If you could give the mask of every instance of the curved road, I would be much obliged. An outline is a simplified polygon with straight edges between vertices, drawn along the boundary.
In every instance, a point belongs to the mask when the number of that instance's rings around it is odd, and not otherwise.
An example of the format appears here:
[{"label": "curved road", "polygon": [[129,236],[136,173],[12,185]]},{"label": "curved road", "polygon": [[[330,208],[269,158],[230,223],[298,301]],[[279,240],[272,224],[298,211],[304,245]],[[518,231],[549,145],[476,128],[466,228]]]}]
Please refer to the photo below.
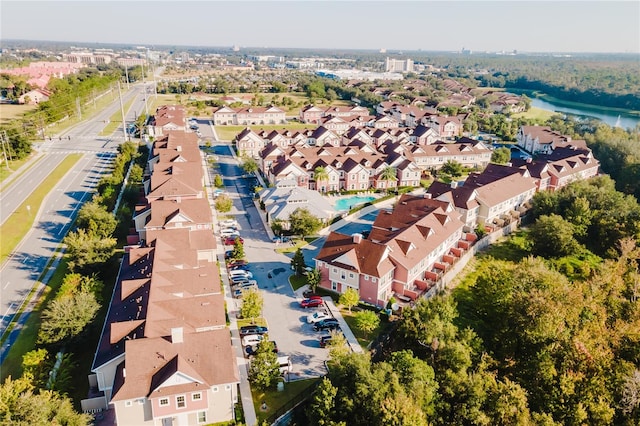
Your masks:
[{"label": "curved road", "polygon": [[[47,196],[38,212],[32,212],[36,217],[33,227],[0,269],[0,336],[4,335],[8,325],[36,283],[41,291],[44,285],[36,282],[68,231],[79,208],[89,197],[104,173],[108,171],[117,152],[117,148],[123,139],[122,128],[118,129],[111,138],[98,136],[104,127],[106,122],[114,112],[120,110],[120,102],[116,95],[114,103],[90,119],[76,126],[58,139],[54,138],[40,145],[39,150],[44,155],[32,167],[3,190],[0,196],[2,207],[0,218],[3,223],[40,183],[48,173],[69,153],[81,153],[82,157]],[[135,85],[127,94],[123,93],[123,104],[133,97],[137,97],[130,109],[131,113],[126,116],[127,121],[134,121],[134,111],[144,111],[143,85]],[[20,321],[0,350],[0,364],[4,359],[9,348],[20,331],[26,315],[21,317]],[[24,312],[30,312],[29,306]]]}]

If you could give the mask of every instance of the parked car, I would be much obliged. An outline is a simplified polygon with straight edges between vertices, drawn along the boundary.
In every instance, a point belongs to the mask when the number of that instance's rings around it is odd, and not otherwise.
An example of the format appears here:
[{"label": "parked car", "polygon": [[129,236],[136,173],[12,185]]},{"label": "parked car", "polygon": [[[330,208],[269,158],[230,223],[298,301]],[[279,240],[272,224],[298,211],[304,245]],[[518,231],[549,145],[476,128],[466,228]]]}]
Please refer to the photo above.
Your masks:
[{"label": "parked car", "polygon": [[320,321],[316,323],[313,327],[315,331],[326,330],[339,330],[340,328],[339,324],[337,320],[333,318],[328,318]]},{"label": "parked car", "polygon": [[239,332],[241,336],[257,334],[262,335],[262,334],[266,334],[268,332],[268,328],[263,326],[255,325],[251,325],[247,326],[241,326]]},{"label": "parked car", "polygon": [[326,335],[320,336],[319,340],[319,344],[321,348],[325,348],[328,344],[330,344],[333,339],[334,335],[332,334],[328,334]]},{"label": "parked car", "polygon": [[313,298],[305,299],[304,299],[300,302],[300,306],[303,308],[316,307],[323,306],[324,302],[320,296],[314,296]]},{"label": "parked car", "polygon": [[233,276],[229,277],[229,279],[233,286],[234,285],[244,283],[248,283],[251,281],[248,277],[244,276]]},{"label": "parked car", "polygon": [[225,251],[225,259],[228,260],[233,260],[232,258],[233,254],[233,250],[229,250]]},{"label": "parked car", "polygon": [[258,288],[256,281],[251,281],[253,282],[246,283],[242,283],[234,287],[234,291],[237,290],[245,291],[252,290],[259,290],[259,286]]},{"label": "parked car", "polygon": [[238,276],[245,277],[250,279],[253,278],[253,274],[250,272],[246,270],[240,269],[236,269],[238,270],[233,270],[229,271],[229,276],[232,277]]},{"label": "parked car", "polygon": [[312,324],[320,321],[327,318],[331,318],[331,314],[330,316],[327,312],[320,311],[318,311],[308,315],[306,319],[308,323]]},{"label": "parked car", "polygon": [[243,337],[241,342],[243,346],[250,346],[257,345],[264,338],[263,335],[255,334],[253,335],[248,335]]},{"label": "parked car", "polygon": [[239,270],[248,270],[249,266],[246,262],[242,260],[240,261],[246,263],[239,263],[233,262],[228,265],[229,272],[230,271]]},{"label": "parked car", "polygon": [[226,228],[227,229],[222,229],[220,232],[220,234],[222,238],[226,238],[234,236],[239,236],[239,234],[237,230]]},{"label": "parked car", "polygon": [[244,243],[244,239],[237,235],[233,236],[230,236],[225,238],[224,243],[226,245],[234,245],[236,242],[236,240],[239,240],[240,243]]},{"label": "parked car", "polygon": [[[238,227],[238,223],[236,220],[232,219],[227,219],[220,221],[219,224],[222,227],[233,227],[237,228]],[[225,191],[218,189],[214,191],[214,194],[219,192],[222,193]]]},{"label": "parked car", "polygon": [[[246,346],[245,350],[245,354],[249,357],[251,357],[255,355],[257,351],[258,347],[258,345],[254,345],[250,346]],[[279,352],[277,345],[275,341],[270,341],[273,345],[273,350],[274,354]]]}]

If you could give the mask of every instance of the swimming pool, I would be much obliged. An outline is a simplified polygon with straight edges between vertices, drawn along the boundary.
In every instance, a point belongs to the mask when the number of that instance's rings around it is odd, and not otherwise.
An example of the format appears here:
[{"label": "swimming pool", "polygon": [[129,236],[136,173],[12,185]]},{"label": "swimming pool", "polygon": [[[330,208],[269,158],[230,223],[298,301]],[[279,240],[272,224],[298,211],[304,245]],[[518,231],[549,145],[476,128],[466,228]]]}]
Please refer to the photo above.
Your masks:
[{"label": "swimming pool", "polygon": [[355,196],[336,201],[335,208],[338,211],[343,211],[352,209],[353,207],[363,203],[372,202],[377,197],[371,196]]}]

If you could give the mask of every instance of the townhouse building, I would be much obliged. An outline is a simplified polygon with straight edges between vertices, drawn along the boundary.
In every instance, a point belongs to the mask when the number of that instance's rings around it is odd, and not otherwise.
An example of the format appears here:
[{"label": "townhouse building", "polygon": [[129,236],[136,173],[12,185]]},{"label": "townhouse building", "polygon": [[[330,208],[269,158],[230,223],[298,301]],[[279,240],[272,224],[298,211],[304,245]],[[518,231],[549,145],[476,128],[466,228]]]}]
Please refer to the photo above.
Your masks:
[{"label": "townhouse building", "polygon": [[226,322],[224,302],[217,258],[216,242],[211,227],[212,219],[210,206],[203,193],[203,170],[196,139],[183,132],[171,131],[154,141],[144,182],[145,204],[137,207],[133,219],[139,244],[126,247],[92,367],[99,394],[106,405],[113,405],[117,425],[189,425],[232,421],[238,397],[239,374]]},{"label": "townhouse building", "polygon": [[274,106],[265,107],[249,106],[251,107],[232,108],[228,106],[222,106],[213,111],[213,125],[269,125],[286,123],[286,117],[284,111]]},{"label": "townhouse building", "polygon": [[154,116],[150,120],[148,130],[149,135],[153,137],[159,137],[170,131],[185,131],[186,125],[186,110],[183,106],[177,105],[166,105],[158,108]]},{"label": "townhouse building", "polygon": [[553,130],[548,126],[521,126],[516,136],[517,144],[522,149],[532,154],[551,154],[555,148],[561,147],[572,146],[580,148],[587,148],[585,140],[574,140],[569,136],[563,135],[559,132]]},{"label": "townhouse building", "polygon": [[321,119],[328,117],[338,117],[346,121],[369,116],[369,111],[367,108],[360,106],[330,106],[325,108],[312,105],[307,105],[300,110],[299,116],[299,120],[304,123],[310,123],[321,124]]},{"label": "townhouse building", "polygon": [[392,295],[396,294],[414,299],[428,290],[438,276],[454,262],[451,256],[460,256],[468,246],[463,240],[463,224],[458,214],[448,202],[405,194],[400,198],[393,211],[381,210],[375,220],[370,235],[366,238],[359,234],[347,235],[331,232],[316,258],[316,266],[321,272],[321,287],[343,294],[349,288],[356,289],[363,301],[384,307]]}]

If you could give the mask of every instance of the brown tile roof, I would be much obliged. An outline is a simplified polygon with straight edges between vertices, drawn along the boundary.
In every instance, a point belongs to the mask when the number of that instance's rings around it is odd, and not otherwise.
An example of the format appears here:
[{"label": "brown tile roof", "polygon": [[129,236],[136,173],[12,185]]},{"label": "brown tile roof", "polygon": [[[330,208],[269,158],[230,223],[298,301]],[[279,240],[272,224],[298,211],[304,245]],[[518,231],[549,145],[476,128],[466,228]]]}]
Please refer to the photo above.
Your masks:
[{"label": "brown tile roof", "polygon": [[[215,385],[239,383],[238,371],[231,345],[229,330],[223,329],[194,333],[184,333],[183,343],[172,343],[170,338],[162,337],[131,340],[126,341],[126,361],[121,368],[114,384],[112,401],[118,401],[143,397],[154,398],[171,395],[179,392],[205,390]],[[191,383],[175,387],[162,387],[160,386],[176,373],[181,373],[195,380]]]},{"label": "brown tile roof", "polygon": [[355,243],[352,236],[350,236],[335,232],[331,232],[327,238],[316,259],[325,262],[338,266],[342,268],[376,277],[381,277],[388,273],[393,267],[392,263],[388,259],[385,245],[376,243],[366,239],[362,239],[359,243]]},{"label": "brown tile roof", "polygon": [[207,200],[202,198],[200,199],[184,199],[179,202],[175,200],[155,200],[150,202],[151,214],[146,225],[148,227],[162,227],[171,226],[170,223],[177,221],[181,223],[185,223],[182,219],[186,220],[186,223],[191,224],[211,225],[212,221],[211,209]]}]

